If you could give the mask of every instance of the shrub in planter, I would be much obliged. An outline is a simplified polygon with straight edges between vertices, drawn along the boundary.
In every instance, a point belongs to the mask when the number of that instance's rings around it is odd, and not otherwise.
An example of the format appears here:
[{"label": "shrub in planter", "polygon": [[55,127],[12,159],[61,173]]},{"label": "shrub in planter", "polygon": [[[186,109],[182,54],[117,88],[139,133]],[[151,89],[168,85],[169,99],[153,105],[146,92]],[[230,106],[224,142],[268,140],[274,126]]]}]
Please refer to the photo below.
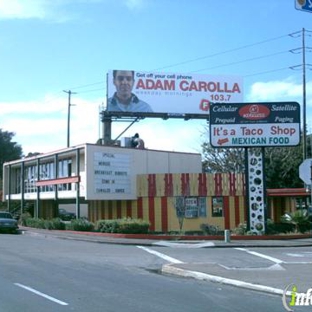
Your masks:
[{"label": "shrub in planter", "polygon": [[22,214],[21,215],[19,219],[19,224],[22,226],[27,226],[27,219],[32,218],[31,214],[28,212],[26,212]]},{"label": "shrub in planter", "polygon": [[29,218],[25,219],[25,224],[27,227],[38,228],[43,228],[41,229],[45,228],[45,220],[37,218]]},{"label": "shrub in planter", "polygon": [[67,230],[80,231],[85,231],[90,232],[94,230],[94,224],[86,219],[83,218],[79,219],[71,220],[71,222],[65,225]]},{"label": "shrub in planter", "polygon": [[96,230],[103,233],[119,233],[119,227],[118,220],[98,220],[96,223]]},{"label": "shrub in planter", "polygon": [[49,220],[45,220],[44,225],[45,225],[45,229],[54,230],[65,230],[65,225],[60,218],[56,218]]},{"label": "shrub in planter", "polygon": [[290,233],[295,231],[295,225],[288,223],[275,223],[271,222],[273,223],[267,223],[267,234],[269,234]]},{"label": "shrub in planter", "polygon": [[119,220],[119,231],[120,233],[129,234],[144,234],[148,233],[148,228],[149,230],[150,223],[141,219],[132,219],[129,218],[125,219]]},{"label": "shrub in planter", "polygon": [[123,218],[125,219],[103,220],[98,220],[96,224],[96,230],[100,232],[107,233],[113,233],[134,234],[143,234],[148,233],[148,231],[150,224],[149,222],[139,219]]},{"label": "shrub in planter", "polygon": [[247,235],[247,223],[246,222],[242,223],[238,224],[238,225],[233,231],[234,234],[239,235]]},{"label": "shrub in planter", "polygon": [[306,213],[305,211],[298,210],[296,211],[291,213],[287,213],[281,217],[281,222],[286,224],[290,224],[294,226],[296,232],[305,233],[303,232],[309,231],[310,227],[309,217]]},{"label": "shrub in planter", "polygon": [[30,227],[37,228],[52,230],[64,230],[65,228],[65,224],[61,222],[62,221],[58,218],[53,219],[49,220],[46,220],[38,218],[33,218],[29,217],[27,218],[23,218],[21,222],[22,222],[22,225]]}]

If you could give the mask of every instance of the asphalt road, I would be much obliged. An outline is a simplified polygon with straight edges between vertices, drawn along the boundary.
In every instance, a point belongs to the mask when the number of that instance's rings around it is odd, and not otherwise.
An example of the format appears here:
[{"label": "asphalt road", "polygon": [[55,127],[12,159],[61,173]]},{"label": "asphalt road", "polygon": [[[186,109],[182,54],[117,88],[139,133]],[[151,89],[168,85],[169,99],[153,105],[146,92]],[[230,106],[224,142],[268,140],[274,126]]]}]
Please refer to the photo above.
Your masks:
[{"label": "asphalt road", "polygon": [[[252,255],[242,251],[230,248],[223,249],[196,248],[147,247],[141,248],[134,245],[101,244],[92,242],[62,239],[45,235],[17,235],[1,234],[0,242],[0,312],[54,312],[63,311],[114,312],[118,311],[137,312],[146,311],[157,312],[234,311],[284,311],[280,296],[268,294],[211,282],[160,274],[162,266],[166,264],[191,261],[220,262],[230,265],[237,266],[261,267],[269,264],[270,260]],[[295,311],[306,311],[307,307],[295,309]],[[277,253],[268,249],[267,253]]]}]

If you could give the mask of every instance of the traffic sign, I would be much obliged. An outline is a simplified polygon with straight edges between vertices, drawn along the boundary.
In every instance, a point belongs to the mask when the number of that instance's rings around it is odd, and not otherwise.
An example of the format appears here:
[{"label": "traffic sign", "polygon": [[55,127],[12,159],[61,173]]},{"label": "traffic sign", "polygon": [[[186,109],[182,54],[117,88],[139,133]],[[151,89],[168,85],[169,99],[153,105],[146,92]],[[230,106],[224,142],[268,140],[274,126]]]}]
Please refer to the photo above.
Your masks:
[{"label": "traffic sign", "polygon": [[299,176],[302,181],[307,185],[311,185],[312,165],[312,160],[311,158],[303,161],[299,167]]},{"label": "traffic sign", "polygon": [[312,0],[295,0],[295,8],[298,10],[304,11],[312,13]]}]

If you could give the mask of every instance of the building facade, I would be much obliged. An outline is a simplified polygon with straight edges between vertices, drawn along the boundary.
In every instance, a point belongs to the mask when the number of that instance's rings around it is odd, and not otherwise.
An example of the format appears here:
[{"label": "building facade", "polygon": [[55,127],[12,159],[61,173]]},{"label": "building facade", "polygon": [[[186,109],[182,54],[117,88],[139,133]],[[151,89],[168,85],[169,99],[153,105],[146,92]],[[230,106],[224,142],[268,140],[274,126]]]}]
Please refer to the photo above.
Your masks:
[{"label": "building facade", "polygon": [[[58,216],[58,210],[60,206],[71,205],[78,219],[81,215],[81,205],[87,206],[87,216],[90,221],[95,222],[101,219],[111,219],[127,217],[144,219],[150,222],[150,230],[154,232],[189,231],[200,231],[201,224],[209,224],[218,226],[221,230],[228,229],[232,230],[249,219],[245,193],[246,185],[244,175],[231,173],[214,174],[202,173],[201,154],[171,152],[87,144],[83,144],[57,151],[5,163],[3,169],[3,200],[7,202],[8,210],[17,209],[21,214],[29,207],[33,207],[32,213],[34,217],[51,218]],[[277,197],[273,195],[268,203],[269,211],[269,217],[278,217],[282,211],[278,203]],[[286,200],[287,204],[283,206],[292,210],[294,206],[291,200]]]}]

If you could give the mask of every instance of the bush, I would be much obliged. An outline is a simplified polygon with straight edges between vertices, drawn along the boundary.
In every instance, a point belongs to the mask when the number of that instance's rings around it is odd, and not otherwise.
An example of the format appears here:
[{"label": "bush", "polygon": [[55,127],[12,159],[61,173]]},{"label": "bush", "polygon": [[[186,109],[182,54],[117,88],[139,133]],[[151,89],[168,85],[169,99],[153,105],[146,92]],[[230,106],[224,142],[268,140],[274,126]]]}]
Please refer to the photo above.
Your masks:
[{"label": "bush", "polygon": [[125,218],[124,219],[104,220],[98,220],[96,224],[96,230],[103,233],[113,233],[134,234],[144,234],[148,233],[148,228],[149,230],[150,223],[141,219],[137,219]]},{"label": "bush", "polygon": [[139,219],[132,219],[126,218],[128,219],[124,219],[120,220],[119,225],[119,229],[120,233],[131,234],[144,234],[148,233],[148,231],[150,224],[149,222]]},{"label": "bush", "polygon": [[307,211],[298,210],[296,211],[291,213],[287,213],[281,217],[281,222],[285,224],[290,224],[294,226],[294,231],[297,232],[304,233],[310,230],[311,224],[309,221],[309,217],[306,212]]},{"label": "bush", "polygon": [[234,234],[239,235],[247,235],[247,224],[245,221],[244,223],[240,223],[233,231]]},{"label": "bush", "polygon": [[65,225],[67,230],[79,231],[83,231],[90,232],[94,230],[94,224],[86,219],[82,218],[80,219],[71,220],[71,222]]},{"label": "bush", "polygon": [[22,214],[21,215],[19,219],[19,221],[20,225],[25,226],[27,226],[27,219],[32,218],[31,214],[28,212],[26,212]]},{"label": "bush", "polygon": [[54,230],[65,230],[65,225],[60,218],[56,218],[49,220],[45,220],[44,224],[45,228],[45,229]]},{"label": "bush", "polygon": [[269,222],[267,222],[267,234],[269,234],[290,233],[295,231],[295,225],[294,225],[290,223],[275,223],[271,221]]},{"label": "bush", "polygon": [[45,220],[40,218],[33,218],[25,216],[21,219],[22,225],[34,228],[38,228],[52,230],[65,230],[65,224],[58,218],[53,219],[49,220]]},{"label": "bush", "polygon": [[45,220],[38,218],[28,218],[26,219],[25,220],[25,226],[35,228],[43,228],[44,230],[45,226]]},{"label": "bush", "polygon": [[119,227],[118,220],[98,220],[96,223],[96,230],[103,233],[119,233]]}]

